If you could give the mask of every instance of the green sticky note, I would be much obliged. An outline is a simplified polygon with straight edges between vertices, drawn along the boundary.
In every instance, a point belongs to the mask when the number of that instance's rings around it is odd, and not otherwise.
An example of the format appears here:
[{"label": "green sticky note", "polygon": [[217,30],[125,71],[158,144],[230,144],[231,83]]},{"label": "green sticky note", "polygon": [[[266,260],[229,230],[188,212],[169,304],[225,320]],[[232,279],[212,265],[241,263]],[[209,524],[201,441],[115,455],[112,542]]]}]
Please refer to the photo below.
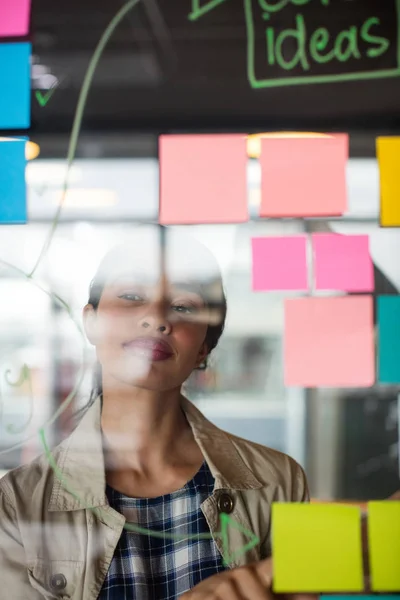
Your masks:
[{"label": "green sticky note", "polygon": [[368,503],[368,530],[371,583],[371,587],[372,591],[400,591],[400,502],[396,501],[376,501]]},{"label": "green sticky note", "polygon": [[304,592],[358,592],[363,590],[363,574],[360,511],[358,507],[330,504],[274,503],[272,507],[272,530],[273,586],[274,592],[281,593]]},{"label": "green sticky note", "polygon": [[386,296],[379,296],[377,300],[377,317],[379,337],[378,352],[378,379],[380,383],[389,384],[396,384],[400,383],[400,296],[392,295]]}]

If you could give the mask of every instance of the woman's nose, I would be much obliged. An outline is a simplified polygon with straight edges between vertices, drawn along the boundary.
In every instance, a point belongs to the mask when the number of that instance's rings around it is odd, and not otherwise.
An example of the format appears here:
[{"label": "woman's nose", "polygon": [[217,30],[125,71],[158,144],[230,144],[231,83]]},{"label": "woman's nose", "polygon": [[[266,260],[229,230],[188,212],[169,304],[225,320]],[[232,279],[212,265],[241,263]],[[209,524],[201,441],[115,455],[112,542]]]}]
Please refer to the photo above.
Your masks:
[{"label": "woman's nose", "polygon": [[171,331],[171,324],[168,317],[168,308],[166,302],[154,302],[148,306],[148,309],[141,319],[139,325],[145,329],[151,329],[156,332],[159,332],[167,334]]}]

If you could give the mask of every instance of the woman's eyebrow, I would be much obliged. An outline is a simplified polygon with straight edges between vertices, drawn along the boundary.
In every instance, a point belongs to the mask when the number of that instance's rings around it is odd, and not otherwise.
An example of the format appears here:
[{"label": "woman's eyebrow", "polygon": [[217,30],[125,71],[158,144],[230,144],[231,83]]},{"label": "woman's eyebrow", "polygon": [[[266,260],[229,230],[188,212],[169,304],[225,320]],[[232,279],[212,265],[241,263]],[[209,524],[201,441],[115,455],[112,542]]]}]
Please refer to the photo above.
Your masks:
[{"label": "woman's eyebrow", "polygon": [[[109,280],[108,285],[127,284],[155,285],[158,281],[153,277],[149,277],[148,273],[137,271],[134,272],[130,271],[125,273],[121,273],[115,277]],[[204,299],[204,291],[198,283],[185,280],[175,281],[170,282],[170,289],[174,292],[185,292],[194,293]]]},{"label": "woman's eyebrow", "polygon": [[125,273],[121,273],[114,277],[109,280],[108,284],[115,284],[119,283],[124,284],[133,284],[137,283],[144,284],[155,284],[155,279],[149,277],[146,273],[138,271],[134,272],[130,271]]},{"label": "woman's eyebrow", "polygon": [[171,285],[173,290],[177,292],[182,291],[187,291],[195,294],[201,297],[202,300],[209,306],[214,306],[212,305],[220,306],[223,299],[223,294],[222,289],[217,289],[211,284],[204,284],[202,285],[197,282],[193,281],[189,281],[185,280],[187,281],[173,282]]},{"label": "woman's eyebrow", "polygon": [[186,291],[195,293],[201,296],[203,295],[202,292],[201,288],[199,285],[192,282],[184,281],[175,281],[171,283],[171,285],[172,289],[178,291]]}]

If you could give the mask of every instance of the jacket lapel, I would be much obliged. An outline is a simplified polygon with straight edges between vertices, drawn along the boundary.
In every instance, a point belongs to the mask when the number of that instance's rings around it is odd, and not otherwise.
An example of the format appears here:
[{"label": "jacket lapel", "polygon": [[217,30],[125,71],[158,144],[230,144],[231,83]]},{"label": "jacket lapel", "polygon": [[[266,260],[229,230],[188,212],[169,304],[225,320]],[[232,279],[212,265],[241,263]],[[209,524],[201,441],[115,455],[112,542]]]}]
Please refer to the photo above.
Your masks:
[{"label": "jacket lapel", "polygon": [[[229,435],[206,419],[204,415],[188,400],[184,397],[182,407],[191,426],[196,440],[210,468],[215,479],[214,493],[204,501],[201,507],[209,526],[215,542],[226,563],[232,568],[242,566],[260,559],[260,540],[256,543],[255,537],[242,491],[260,489],[264,484],[258,480],[247,466],[236,449]],[[233,501],[233,511],[222,521],[218,504],[218,498],[222,492],[227,492]]]},{"label": "jacket lapel", "polygon": [[55,477],[49,505],[49,511],[69,511],[101,506],[108,504],[105,492],[105,469],[102,445],[101,426],[100,397],[95,402],[87,411],[72,434],[58,446],[55,454],[58,470]]}]

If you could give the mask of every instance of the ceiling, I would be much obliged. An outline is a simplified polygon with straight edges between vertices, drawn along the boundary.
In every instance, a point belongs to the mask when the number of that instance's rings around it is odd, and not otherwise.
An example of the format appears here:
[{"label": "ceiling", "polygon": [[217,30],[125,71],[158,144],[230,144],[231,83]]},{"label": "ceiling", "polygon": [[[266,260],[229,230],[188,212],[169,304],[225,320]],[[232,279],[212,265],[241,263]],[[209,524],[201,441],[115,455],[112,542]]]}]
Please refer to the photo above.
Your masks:
[{"label": "ceiling", "polygon": [[[246,29],[243,11],[243,0],[223,0],[213,11],[192,22],[187,18],[196,0],[139,0],[119,24],[107,43],[96,70],[85,106],[77,157],[157,156],[157,135],[161,132],[186,131],[262,131],[267,129],[342,130],[351,131],[351,156],[373,156],[375,152],[375,135],[383,133],[391,133],[400,129],[400,83],[398,78],[340,82],[327,84],[287,86],[255,90],[250,87],[246,75]],[[103,33],[115,14],[126,4],[126,0],[72,0],[56,3],[52,0],[32,0],[31,39],[33,46],[32,85],[32,124],[30,135],[40,143],[43,157],[65,157],[79,95],[90,60]],[[344,10],[351,6],[352,23],[384,7],[381,0],[332,0],[335,10],[329,14],[333,27],[340,28]],[[393,21],[394,0],[386,0],[382,19],[394,44],[398,34]],[[34,95],[35,90],[49,87],[53,80],[58,88],[46,106],[40,106]],[[309,4],[308,23],[312,29],[320,24],[321,0],[312,0]],[[279,27],[291,27],[295,16],[293,12],[281,12]],[[201,7],[209,0],[199,0]]]}]

